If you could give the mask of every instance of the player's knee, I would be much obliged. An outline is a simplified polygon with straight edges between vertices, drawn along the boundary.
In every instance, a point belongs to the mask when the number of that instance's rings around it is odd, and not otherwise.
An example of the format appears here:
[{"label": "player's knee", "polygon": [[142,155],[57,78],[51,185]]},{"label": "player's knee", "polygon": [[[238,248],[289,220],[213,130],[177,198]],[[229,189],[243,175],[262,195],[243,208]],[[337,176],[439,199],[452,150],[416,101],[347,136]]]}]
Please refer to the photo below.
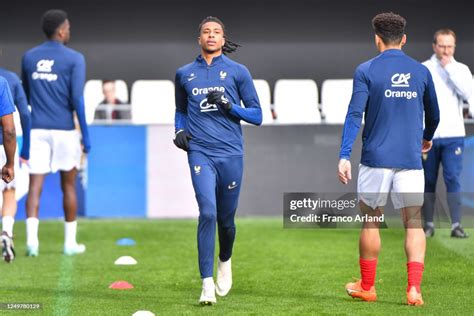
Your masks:
[{"label": "player's knee", "polygon": [[205,222],[215,222],[216,220],[216,213],[214,210],[210,209],[201,209],[200,211],[199,220]]},{"label": "player's knee", "polygon": [[199,207],[200,219],[205,220],[211,220],[216,221],[217,212],[216,205],[216,204],[212,202],[213,201],[209,199],[205,196],[201,195],[197,195],[198,205]]},{"label": "player's knee", "polygon": [[215,222],[216,220],[216,215],[210,212],[202,212],[199,217],[199,220],[202,222]]},{"label": "player's knee", "polygon": [[38,199],[41,193],[42,189],[40,186],[30,185],[29,189],[28,190],[28,198],[31,199]]},{"label": "player's knee", "polygon": [[425,192],[434,192],[436,188],[436,177],[427,177],[425,173]]},{"label": "player's knee", "polygon": [[60,187],[62,188],[62,192],[65,194],[75,194],[76,190],[75,192],[75,186],[73,185],[68,184],[64,184]]},{"label": "player's knee", "polygon": [[425,192],[435,192],[436,188],[436,181],[431,181],[427,179],[425,179]]},{"label": "player's knee", "polygon": [[228,238],[233,238],[231,237],[235,236],[235,225],[231,225],[233,226],[225,227],[219,226],[218,228],[220,237],[221,236],[224,236]]},{"label": "player's knee", "polygon": [[452,176],[448,176],[446,177],[445,178],[445,183],[447,190],[447,192],[460,192],[461,188],[458,177]]},{"label": "player's knee", "polygon": [[235,231],[235,225],[234,216],[229,216],[224,218],[219,216],[217,218],[217,222],[220,230],[221,229],[234,229]]}]

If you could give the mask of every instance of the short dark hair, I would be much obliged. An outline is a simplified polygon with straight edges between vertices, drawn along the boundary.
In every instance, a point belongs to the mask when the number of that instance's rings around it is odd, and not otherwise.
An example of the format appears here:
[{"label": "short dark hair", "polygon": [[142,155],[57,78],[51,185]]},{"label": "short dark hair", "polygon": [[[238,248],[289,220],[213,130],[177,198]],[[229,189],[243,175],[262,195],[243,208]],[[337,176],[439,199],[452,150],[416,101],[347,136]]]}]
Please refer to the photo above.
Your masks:
[{"label": "short dark hair", "polygon": [[102,86],[107,85],[105,84],[111,83],[115,84],[115,80],[108,79],[104,79],[102,82]]},{"label": "short dark hair", "polygon": [[444,28],[435,32],[433,38],[433,43],[436,44],[437,44],[437,39],[439,35],[449,35],[453,36],[453,37],[456,42],[456,35],[454,31],[450,29],[446,28]]},{"label": "short dark hair", "polygon": [[406,24],[406,20],[401,16],[392,12],[387,13],[381,13],[375,16],[372,21],[372,25],[375,32],[382,40],[385,45],[395,44],[399,44],[403,37],[405,29]]},{"label": "short dark hair", "polygon": [[200,35],[203,25],[209,22],[213,22],[217,23],[221,26],[224,33],[225,44],[222,48],[222,52],[226,55],[226,54],[235,52],[240,45],[231,41],[226,35],[225,25],[223,23],[219,18],[211,16],[209,16],[202,20],[203,21],[199,24],[198,31]]},{"label": "short dark hair", "polygon": [[65,11],[56,9],[52,9],[45,12],[42,17],[41,21],[42,29],[47,38],[50,39],[53,37],[57,30],[68,18],[67,14]]}]

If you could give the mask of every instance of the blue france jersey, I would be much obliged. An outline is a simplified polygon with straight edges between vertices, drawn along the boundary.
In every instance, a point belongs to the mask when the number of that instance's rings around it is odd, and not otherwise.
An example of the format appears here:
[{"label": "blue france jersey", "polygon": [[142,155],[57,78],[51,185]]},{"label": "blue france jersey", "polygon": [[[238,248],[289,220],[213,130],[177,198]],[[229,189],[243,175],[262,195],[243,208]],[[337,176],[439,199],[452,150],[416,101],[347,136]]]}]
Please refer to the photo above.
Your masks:
[{"label": "blue france jersey", "polygon": [[[384,168],[422,169],[421,154],[423,138],[427,140],[431,140],[439,122],[439,111],[435,89],[429,70],[417,61],[405,55],[400,49],[388,49],[376,57],[362,64],[357,68],[354,76],[353,91],[343,130],[340,158],[349,159],[354,141],[360,127],[363,113],[365,112],[365,124],[362,136],[363,141],[361,163],[369,167]],[[426,120],[423,125],[423,116]]]},{"label": "blue france jersey", "polygon": [[26,94],[32,108],[32,129],[41,129],[71,130],[75,129],[73,115],[75,110],[80,124],[85,151],[87,152],[90,146],[87,125],[85,119],[83,92],[85,80],[85,60],[82,54],[56,41],[50,40],[26,52],[23,57],[22,64],[22,79]]},{"label": "blue france jersey", "polygon": [[6,79],[2,77],[0,77],[0,117],[13,113],[15,110],[13,101],[8,83]]},{"label": "blue france jersey", "polygon": [[[178,69],[175,80],[176,96],[176,110],[175,125],[177,130],[184,129],[192,138],[189,143],[191,151],[200,151],[211,156],[222,157],[243,155],[243,141],[240,120],[246,121],[252,124],[261,125],[262,115],[258,97],[250,74],[247,68],[223,55],[214,58],[210,65],[200,56],[192,63]],[[224,91],[225,96],[232,104],[232,109],[228,112],[213,104],[207,104],[206,94],[214,90]],[[240,106],[242,101],[244,107]]]},{"label": "blue france jersey", "polygon": [[[20,116],[20,120],[23,134],[23,143],[20,155],[22,158],[29,159],[30,135],[31,121],[31,117],[26,97],[20,80],[18,76],[14,73],[5,69],[0,68],[0,76],[6,79],[10,88],[14,104],[18,110]],[[0,132],[0,144],[3,144],[3,136]]]}]

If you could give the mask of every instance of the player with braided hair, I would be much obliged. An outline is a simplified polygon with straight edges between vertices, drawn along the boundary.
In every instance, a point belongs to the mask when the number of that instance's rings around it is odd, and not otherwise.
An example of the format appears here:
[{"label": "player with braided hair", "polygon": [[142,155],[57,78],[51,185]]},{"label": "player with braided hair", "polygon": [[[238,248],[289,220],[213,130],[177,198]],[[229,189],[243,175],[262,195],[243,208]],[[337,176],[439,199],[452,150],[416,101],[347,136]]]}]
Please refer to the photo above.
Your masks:
[{"label": "player with braided hair", "polygon": [[[259,126],[262,121],[262,114],[257,94],[250,73],[246,67],[232,60],[225,55],[234,52],[240,45],[229,40],[225,33],[224,23],[215,17],[207,17],[200,23],[198,41],[202,51],[195,61],[178,69],[175,80],[175,90],[176,105],[175,124],[176,132],[174,142],[176,146],[187,152],[193,185],[199,208],[198,241],[199,267],[203,282],[200,303],[207,305],[216,303],[215,293],[223,297],[230,291],[232,284],[231,258],[235,234],[235,226],[234,219],[239,197],[243,171],[243,141],[240,120]],[[217,222],[219,241],[219,253],[216,285],[213,278],[216,221]]]}]

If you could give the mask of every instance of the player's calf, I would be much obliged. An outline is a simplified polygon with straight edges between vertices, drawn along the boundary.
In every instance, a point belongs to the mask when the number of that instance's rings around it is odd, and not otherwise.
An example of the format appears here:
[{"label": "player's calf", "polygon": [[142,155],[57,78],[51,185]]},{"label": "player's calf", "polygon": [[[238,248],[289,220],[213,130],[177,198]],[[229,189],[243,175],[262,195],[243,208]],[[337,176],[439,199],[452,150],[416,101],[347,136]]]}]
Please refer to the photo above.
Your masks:
[{"label": "player's calf", "polygon": [[424,263],[412,261],[407,263],[408,282],[407,291],[407,305],[419,306],[424,304],[421,293],[421,284],[422,276],[424,269]]}]

